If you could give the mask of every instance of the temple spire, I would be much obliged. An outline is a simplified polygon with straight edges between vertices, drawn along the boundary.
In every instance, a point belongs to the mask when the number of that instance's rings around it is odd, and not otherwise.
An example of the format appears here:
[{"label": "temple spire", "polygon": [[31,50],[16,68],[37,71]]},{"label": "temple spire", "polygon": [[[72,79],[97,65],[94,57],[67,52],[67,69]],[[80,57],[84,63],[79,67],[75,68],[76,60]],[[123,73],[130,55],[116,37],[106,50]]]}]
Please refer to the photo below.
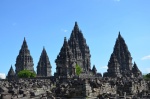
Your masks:
[{"label": "temple spire", "polygon": [[72,51],[74,59],[75,57],[77,61],[77,64],[81,64],[80,65],[83,70],[83,72],[87,72],[87,73],[91,70],[90,55],[91,57],[90,52],[88,45],[86,44],[86,40],[83,35],[83,34],[79,28],[77,22],[75,22],[74,29],[73,29],[70,37],[68,41],[69,46]]},{"label": "temple spire", "polygon": [[112,53],[110,59],[108,63],[108,67],[107,72],[108,70],[107,74],[103,75],[106,77],[121,77],[120,70],[120,66],[116,57],[114,53]]},{"label": "temple spire", "polygon": [[78,23],[76,22],[75,21],[75,26],[73,26],[79,29],[78,27]]},{"label": "temple spire", "polygon": [[34,66],[33,61],[33,59],[31,55],[30,56],[30,51],[29,51],[27,43],[25,38],[24,38],[22,46],[19,52],[19,54],[16,59],[16,65],[15,63],[16,68],[15,72],[16,70],[16,74],[17,73],[22,70],[26,69],[31,71],[34,72],[33,64]]},{"label": "temple spire", "polygon": [[134,62],[132,69],[133,73],[134,71],[135,73],[140,71],[138,68],[136,63]]},{"label": "temple spire", "polygon": [[37,76],[42,76],[46,77],[47,76],[51,76],[51,68],[52,68],[50,63],[49,58],[46,51],[45,47],[43,47],[43,49],[38,63],[37,70]]},{"label": "temple spire", "polygon": [[66,37],[64,37],[64,42],[59,54],[56,60],[56,61],[61,59],[66,60],[67,59],[71,59],[72,57],[72,53],[67,41]]},{"label": "temple spire", "polygon": [[122,37],[120,32],[119,30],[118,38],[121,38]]},{"label": "temple spire", "polygon": [[24,36],[23,45],[22,43],[22,48],[28,48],[27,43],[25,38]]},{"label": "temple spire", "polygon": [[77,25],[77,21],[75,21],[75,25]]},{"label": "temple spire", "polygon": [[121,35],[121,34],[119,31],[118,37],[115,44],[113,53],[114,53],[120,65],[120,67],[121,71],[130,70],[132,69],[132,58],[127,46],[125,42],[125,41]]},{"label": "temple spire", "polygon": [[77,40],[78,39],[78,35],[80,30],[79,29],[77,22],[75,22],[74,28],[72,32],[72,36],[73,34]]},{"label": "temple spire", "polygon": [[67,46],[68,45],[67,40],[66,36],[65,38],[64,36],[64,46]]},{"label": "temple spire", "polygon": [[14,68],[13,70],[12,64],[8,73],[8,75],[15,75]]},{"label": "temple spire", "polygon": [[8,80],[13,80],[15,76],[15,73],[13,68],[12,65],[11,66],[8,72],[7,77]]},{"label": "temple spire", "polygon": [[139,70],[136,63],[134,62],[133,68],[136,68],[134,69]]},{"label": "temple spire", "polygon": [[43,46],[43,50],[45,50],[45,46]]},{"label": "temple spire", "polygon": [[47,55],[47,53],[45,47],[43,45],[42,55],[48,56]]},{"label": "temple spire", "polygon": [[136,63],[134,62],[132,69],[132,73],[134,74],[134,77],[141,78],[142,78],[142,74],[138,67]]},{"label": "temple spire", "polygon": [[[111,74],[109,72],[112,72],[113,73],[112,71],[114,70],[112,68],[113,68],[113,66],[116,66],[116,68],[114,68],[115,71],[114,72],[116,72],[116,73],[114,73],[116,75],[117,72],[120,72],[120,73],[123,77],[131,77],[132,74],[132,58],[127,46],[127,44],[125,42],[124,38],[121,35],[120,30],[118,35],[118,38],[116,39],[116,41],[113,52],[111,56],[112,59],[110,59],[109,63],[108,63],[108,74]],[[116,69],[116,70],[115,70]]]},{"label": "temple spire", "polygon": [[97,74],[97,70],[94,64],[92,70],[92,71],[95,76]]},{"label": "temple spire", "polygon": [[73,71],[72,65],[74,62],[73,54],[72,53],[67,41],[66,37],[64,37],[64,42],[62,47],[58,55],[56,60],[55,60],[57,67],[56,66],[56,71],[55,75],[58,76],[70,77],[71,76],[75,74],[75,67]]}]

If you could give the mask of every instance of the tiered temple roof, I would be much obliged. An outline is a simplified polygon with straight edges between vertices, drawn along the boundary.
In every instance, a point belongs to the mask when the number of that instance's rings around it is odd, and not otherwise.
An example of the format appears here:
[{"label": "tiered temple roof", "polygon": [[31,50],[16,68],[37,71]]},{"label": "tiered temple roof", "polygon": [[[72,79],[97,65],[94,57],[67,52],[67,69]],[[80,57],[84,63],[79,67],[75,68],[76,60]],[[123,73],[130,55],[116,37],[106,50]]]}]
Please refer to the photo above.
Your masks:
[{"label": "tiered temple roof", "polygon": [[13,68],[11,64],[11,67],[8,73],[8,75],[15,75],[14,69]]},{"label": "tiered temple roof", "polygon": [[[133,73],[133,72],[136,73],[141,72],[137,69],[137,65],[136,67],[135,63],[132,69],[132,58],[127,46],[124,39],[123,38],[120,33],[120,31],[114,47],[114,50],[111,56],[110,60],[108,64],[108,69],[107,71],[109,72],[104,73],[104,76],[115,77],[132,77]],[[140,74],[139,74],[140,76],[142,75]],[[135,70],[136,72],[134,72]]]},{"label": "tiered temple roof", "polygon": [[132,68],[132,70],[134,77],[142,78],[142,74],[138,67],[136,63],[134,61],[134,64]]},{"label": "tiered temple roof", "polygon": [[77,65],[74,64],[75,60],[75,58],[74,58],[70,48],[67,41],[66,36],[64,39],[64,42],[59,54],[57,57],[57,59],[55,61],[57,66],[56,69],[56,74],[54,75],[59,76],[61,76],[70,77],[75,74],[75,66]]},{"label": "tiered temple roof", "polygon": [[27,43],[25,37],[21,48],[19,52],[19,54],[16,59],[16,65],[15,63],[16,71],[15,69],[16,73],[17,73],[22,70],[27,69],[25,70],[29,70],[33,72],[34,72],[34,67],[33,69],[34,64],[33,63],[33,59],[31,55],[30,56],[30,51],[29,51]]},{"label": "tiered temple roof", "polygon": [[121,77],[120,70],[120,66],[118,61],[115,55],[115,54],[112,53],[112,54],[108,63],[108,71],[107,69],[108,73],[108,76],[117,77]]},{"label": "tiered temple roof", "polygon": [[7,75],[7,79],[12,79],[16,76],[13,68],[11,64],[10,70],[9,70]]},{"label": "tiered temple roof", "polygon": [[38,64],[37,69],[37,76],[45,76],[43,77],[51,76],[51,68],[52,68],[50,63],[49,58],[46,51],[44,47],[43,48]]},{"label": "tiered temple roof", "polygon": [[89,73],[89,72],[91,69],[90,57],[91,57],[89,48],[87,44],[86,45],[86,41],[81,31],[81,29],[80,31],[77,23],[76,21],[75,24],[75,25],[73,29],[69,40],[68,39],[68,43],[72,51],[73,55],[74,59],[75,58],[78,65],[81,66],[82,70],[83,68],[83,72],[88,73]]}]

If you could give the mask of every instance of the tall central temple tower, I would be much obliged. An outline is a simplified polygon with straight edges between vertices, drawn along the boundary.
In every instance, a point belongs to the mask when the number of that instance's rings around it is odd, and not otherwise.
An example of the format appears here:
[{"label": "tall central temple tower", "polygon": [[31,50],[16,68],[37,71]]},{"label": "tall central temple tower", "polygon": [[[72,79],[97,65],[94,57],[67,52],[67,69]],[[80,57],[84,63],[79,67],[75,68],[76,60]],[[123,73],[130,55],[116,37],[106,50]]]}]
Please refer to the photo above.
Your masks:
[{"label": "tall central temple tower", "polygon": [[73,77],[71,76],[75,75],[75,66],[78,65],[80,66],[82,70],[82,74],[88,74],[88,76],[91,72],[91,74],[95,74],[96,72],[96,68],[92,70],[94,70],[92,73],[90,59],[91,57],[89,48],[87,44],[86,45],[86,41],[81,31],[78,26],[77,22],[76,21],[70,37],[68,41],[67,40],[65,37],[63,46],[60,51],[59,55],[57,57],[56,61],[55,61],[57,66],[56,67],[56,71],[55,75],[59,76],[63,76],[68,78],[69,77]]},{"label": "tall central temple tower", "polygon": [[16,65],[15,63],[16,71],[15,69],[17,75],[19,71],[24,70],[24,69],[29,70],[33,72],[34,72],[33,64],[34,66],[33,61],[33,59],[31,55],[30,56],[30,51],[29,51],[27,43],[25,37],[21,48],[19,52],[19,54],[16,59]]},{"label": "tall central temple tower", "polygon": [[74,30],[73,28],[69,41],[68,39],[68,43],[73,54],[73,56],[76,60],[76,62],[83,70],[83,72],[88,73],[90,71],[91,67],[90,65],[91,65],[90,61],[90,57],[91,57],[89,48],[87,44],[86,45],[86,41],[81,31],[81,29],[80,31],[77,23],[76,21],[75,23]]}]

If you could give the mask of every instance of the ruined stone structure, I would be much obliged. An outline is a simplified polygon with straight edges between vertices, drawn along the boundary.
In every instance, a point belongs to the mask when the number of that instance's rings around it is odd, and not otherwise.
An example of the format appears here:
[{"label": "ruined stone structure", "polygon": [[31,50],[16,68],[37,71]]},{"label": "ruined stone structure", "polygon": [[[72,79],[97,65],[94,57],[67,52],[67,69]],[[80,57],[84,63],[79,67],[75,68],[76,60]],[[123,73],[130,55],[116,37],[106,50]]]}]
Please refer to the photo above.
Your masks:
[{"label": "ruined stone structure", "polygon": [[97,70],[95,66],[95,64],[92,69],[93,74],[96,75],[97,74]]},{"label": "ruined stone structure", "polygon": [[80,31],[77,23],[76,21],[75,23],[74,30],[73,28],[69,41],[68,39],[68,43],[73,54],[73,56],[76,60],[76,63],[80,66],[81,66],[82,69],[84,73],[89,73],[89,72],[91,69],[90,57],[91,57],[89,48],[87,44],[86,45],[86,41],[81,31],[81,29]]},{"label": "ruined stone structure", "polygon": [[51,68],[52,68],[50,63],[49,58],[45,49],[44,47],[40,57],[37,68],[37,76],[45,76],[43,77],[51,76]]},{"label": "ruined stone structure", "polygon": [[97,71],[95,65],[91,71],[91,67],[90,58],[91,57],[89,48],[87,44],[86,45],[86,41],[81,31],[78,26],[77,22],[75,22],[75,25],[73,29],[70,37],[68,41],[67,40],[65,37],[63,46],[60,51],[59,55],[57,57],[56,62],[55,60],[56,64],[56,71],[55,75],[56,75],[60,77],[60,76],[64,78],[69,78],[75,76],[76,72],[75,74],[75,69],[76,65],[79,65],[81,67],[82,71],[81,75],[84,76],[88,77],[89,75],[90,74],[97,75]]},{"label": "ruined stone structure", "polygon": [[[115,54],[112,54],[110,58],[110,60],[108,64],[108,70],[107,70],[109,75],[112,77],[121,77],[122,76],[120,72],[120,66],[117,59],[116,58]],[[105,76],[105,75],[104,74],[104,76]]]},{"label": "ruined stone structure", "polygon": [[19,54],[16,59],[16,65],[15,63],[16,71],[15,69],[17,75],[19,71],[24,70],[24,69],[29,70],[33,72],[34,72],[34,67],[33,69],[34,64],[33,63],[33,59],[31,55],[30,56],[30,51],[29,51],[27,43],[25,39],[25,37],[21,48],[19,52]]},{"label": "ruined stone structure", "polygon": [[116,43],[114,47],[114,50],[111,56],[110,60],[108,64],[108,69],[106,73],[104,73],[104,77],[134,77],[132,76],[138,77],[142,77],[142,75],[140,71],[136,65],[135,63],[133,67],[132,64],[132,58],[127,46],[124,39],[123,38],[120,33],[119,31],[118,39],[117,37]]},{"label": "ruined stone structure", "polygon": [[142,74],[140,70],[138,68],[135,62],[134,63],[134,64],[132,68],[132,72],[134,77],[141,78],[142,78]]},{"label": "ruined stone structure", "polygon": [[75,75],[75,68],[76,64],[75,63],[75,58],[74,58],[70,48],[66,39],[65,37],[64,39],[64,43],[60,51],[59,55],[58,55],[56,60],[55,60],[57,67],[56,66],[56,71],[55,76],[58,77],[58,76],[62,78],[69,78]]},{"label": "ruined stone structure", "polygon": [[[51,65],[45,48],[44,47],[38,63],[37,70],[37,78],[17,79],[13,78],[15,74],[13,70],[12,65],[9,71],[6,80],[0,80],[0,99],[58,99],[150,99],[150,81],[145,80],[142,78],[142,74],[135,62],[132,65],[132,58],[124,39],[123,38],[119,32],[119,34],[115,44],[113,53],[111,54],[110,59],[108,63],[108,69],[106,73],[102,76],[99,72],[98,74],[95,64],[91,70],[90,56],[91,57],[89,48],[83,35],[76,22],[71,35],[68,41],[65,36],[64,40],[63,45],[55,61],[56,63],[56,73],[51,77]],[[33,71],[33,60],[31,56],[25,39],[24,38],[23,44],[16,61],[16,73],[23,69],[27,69]],[[76,74],[76,65],[78,65],[82,68],[82,72],[78,77]]]},{"label": "ruined stone structure", "polygon": [[9,70],[6,78],[9,80],[13,80],[16,76],[16,75],[12,66],[11,64],[10,70]]}]

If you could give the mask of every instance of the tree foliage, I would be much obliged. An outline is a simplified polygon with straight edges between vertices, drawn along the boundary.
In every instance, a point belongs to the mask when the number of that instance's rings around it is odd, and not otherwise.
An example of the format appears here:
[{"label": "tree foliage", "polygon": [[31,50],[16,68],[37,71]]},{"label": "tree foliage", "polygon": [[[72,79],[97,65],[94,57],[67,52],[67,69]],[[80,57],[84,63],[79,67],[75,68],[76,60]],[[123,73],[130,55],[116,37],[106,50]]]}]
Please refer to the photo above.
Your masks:
[{"label": "tree foliage", "polygon": [[23,70],[19,72],[18,75],[19,78],[32,78],[36,77],[36,74],[35,73],[28,70]]},{"label": "tree foliage", "polygon": [[81,67],[77,64],[76,67],[76,74],[79,76],[80,75],[82,71]]},{"label": "tree foliage", "polygon": [[150,73],[149,73],[145,75],[143,75],[143,78],[146,80],[150,80]]}]

